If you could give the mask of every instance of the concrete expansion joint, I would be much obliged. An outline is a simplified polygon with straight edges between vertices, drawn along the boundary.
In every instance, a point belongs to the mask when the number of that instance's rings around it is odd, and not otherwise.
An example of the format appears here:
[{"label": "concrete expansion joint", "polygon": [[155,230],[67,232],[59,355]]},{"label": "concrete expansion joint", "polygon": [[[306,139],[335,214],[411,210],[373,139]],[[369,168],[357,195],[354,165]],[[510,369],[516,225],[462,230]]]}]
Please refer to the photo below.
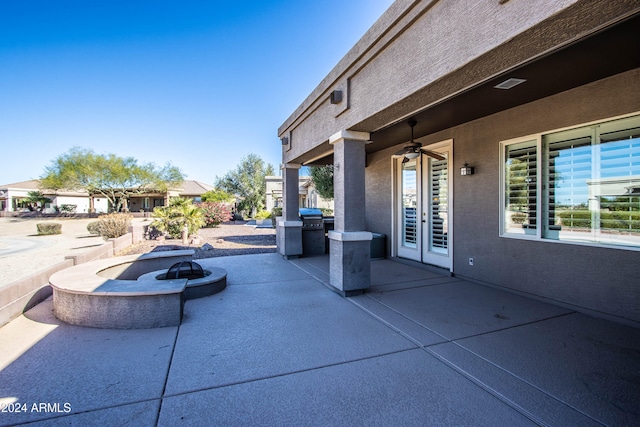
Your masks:
[{"label": "concrete expansion joint", "polygon": [[[417,340],[405,332],[394,326],[389,322],[385,320],[381,317],[377,315],[357,302],[351,299],[346,299],[368,315],[386,326],[409,341],[416,345],[416,348],[424,348],[424,346]],[[385,307],[389,308],[389,310],[393,311],[408,320],[413,321],[405,316],[390,308],[387,305],[380,303]],[[380,302],[371,297],[367,296],[369,298],[379,303]]]},{"label": "concrete expansion joint", "polygon": [[[196,388],[169,394],[163,394],[160,400],[177,397],[184,396],[205,391],[219,389],[268,380],[276,378],[282,378],[307,372],[311,372],[333,367],[346,365],[374,359],[417,350],[414,348],[399,350],[386,352],[382,353],[333,363],[329,363],[298,370],[294,370],[286,372],[243,380],[225,383],[208,387],[204,387]],[[156,400],[158,399],[148,399],[148,401]],[[123,405],[115,405],[118,406],[125,406]]]},{"label": "concrete expansion joint", "polygon": [[174,360],[175,352],[182,322],[177,326],[175,333],[168,365],[165,375],[165,378],[162,391],[160,395],[160,401],[158,406],[158,410],[155,422],[155,425],[158,425],[162,409],[162,407],[166,392],[172,365]]},{"label": "concrete expansion joint", "polygon": [[510,399],[487,384],[461,367],[444,357],[426,347],[421,348],[442,363],[455,371],[482,389],[518,412],[539,426],[543,426],[547,425],[545,422],[529,411],[511,399]]},{"label": "concrete expansion joint", "polygon": [[[538,425],[542,426],[547,425],[535,415],[504,395],[483,382],[478,378],[453,362],[430,349],[429,346],[424,345],[406,333],[395,327],[377,315],[356,302],[349,300],[356,306],[375,319],[416,345],[416,348],[426,352],[482,389],[518,412]],[[456,340],[452,340],[426,327],[426,329],[437,335],[442,337],[447,342],[456,345],[467,351],[467,349],[457,343]],[[424,327],[424,326],[403,315],[385,304],[383,304],[373,298],[369,297],[383,306],[410,321]],[[487,360],[476,354],[470,352],[483,360]],[[406,351],[411,351],[415,349],[403,350]],[[438,346],[443,343],[437,343]],[[550,396],[557,400],[554,396]]]}]

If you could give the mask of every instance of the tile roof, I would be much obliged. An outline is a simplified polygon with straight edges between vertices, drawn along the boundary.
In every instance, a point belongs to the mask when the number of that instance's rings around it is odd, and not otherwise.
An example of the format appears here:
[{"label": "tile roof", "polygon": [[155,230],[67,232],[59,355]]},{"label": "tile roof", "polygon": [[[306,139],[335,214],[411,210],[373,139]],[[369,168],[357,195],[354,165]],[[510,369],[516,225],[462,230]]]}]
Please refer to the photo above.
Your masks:
[{"label": "tile roof", "polygon": [[216,188],[213,186],[199,181],[191,180],[185,180],[180,187],[180,196],[193,195],[200,195],[208,191],[214,190]]}]

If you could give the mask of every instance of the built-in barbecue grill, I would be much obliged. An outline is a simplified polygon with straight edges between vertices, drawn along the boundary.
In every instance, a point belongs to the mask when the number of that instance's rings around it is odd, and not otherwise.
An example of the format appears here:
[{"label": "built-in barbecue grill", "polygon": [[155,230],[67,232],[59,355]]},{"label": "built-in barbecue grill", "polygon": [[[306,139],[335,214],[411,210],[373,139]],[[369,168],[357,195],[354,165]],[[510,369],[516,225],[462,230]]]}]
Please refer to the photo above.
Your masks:
[{"label": "built-in barbecue grill", "polygon": [[302,235],[303,255],[307,256],[312,255],[321,255],[325,254],[325,229],[322,211],[316,208],[301,208],[298,213],[303,224],[302,229]]},{"label": "built-in barbecue grill", "polygon": [[303,223],[303,230],[323,229],[323,215],[321,210],[316,208],[299,208],[299,214],[300,218]]}]

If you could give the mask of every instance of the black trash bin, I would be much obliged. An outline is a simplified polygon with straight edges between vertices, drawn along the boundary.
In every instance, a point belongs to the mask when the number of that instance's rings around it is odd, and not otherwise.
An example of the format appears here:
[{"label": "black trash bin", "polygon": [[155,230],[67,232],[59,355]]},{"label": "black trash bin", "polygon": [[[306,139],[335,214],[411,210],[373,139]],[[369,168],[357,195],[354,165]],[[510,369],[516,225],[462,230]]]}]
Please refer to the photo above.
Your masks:
[{"label": "black trash bin", "polygon": [[334,230],[334,217],[324,217],[323,220],[324,225],[325,241],[325,253],[329,255],[330,249],[330,243],[328,235],[330,231]]}]

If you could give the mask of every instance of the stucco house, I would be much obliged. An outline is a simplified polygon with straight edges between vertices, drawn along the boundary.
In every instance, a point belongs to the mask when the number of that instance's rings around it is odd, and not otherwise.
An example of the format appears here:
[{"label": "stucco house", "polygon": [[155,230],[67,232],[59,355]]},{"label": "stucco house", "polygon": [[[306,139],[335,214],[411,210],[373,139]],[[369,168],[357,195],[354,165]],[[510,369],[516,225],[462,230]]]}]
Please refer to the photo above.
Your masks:
[{"label": "stucco house", "polygon": [[386,256],[437,267],[450,274],[633,325],[640,326],[640,283],[637,276],[640,257],[640,0],[455,0],[397,0],[279,128],[284,168],[283,220],[278,223],[278,252],[287,258],[302,255],[302,226],[298,218],[298,172],[301,165],[335,165],[335,229],[330,232],[330,283],[345,295],[364,291],[370,284],[370,242],[372,232],[386,234]]},{"label": "stucco house", "polygon": [[[39,180],[31,180],[0,186],[0,212],[16,212],[22,210],[21,201],[26,198],[31,191],[41,191],[45,197],[51,198],[51,203],[47,204],[44,212],[55,212],[55,208],[65,204],[76,205],[75,213],[90,213],[90,195],[84,191],[39,189]],[[164,206],[171,197],[181,197],[190,198],[196,201],[200,201],[201,195],[208,191],[213,190],[213,186],[195,180],[185,180],[178,188],[174,188],[162,193],[146,193],[129,198],[129,209],[133,212],[150,212],[157,206]],[[107,199],[103,197],[94,197],[93,204],[96,213],[105,213],[109,211],[110,207]]]},{"label": "stucco house", "polygon": [[[62,190],[47,190],[39,189],[39,180],[29,180],[0,186],[0,212],[17,212],[23,210],[22,201],[27,198],[29,192],[38,191],[51,200],[45,208],[45,212],[55,212],[55,206],[60,206],[65,204],[76,205],[75,213],[89,213],[90,203],[89,195],[85,191]],[[104,213],[108,211],[108,202],[106,198],[94,198],[94,208],[97,213]]]},{"label": "stucco house", "polygon": [[[298,176],[299,203],[299,207],[312,208],[317,208],[333,210],[333,200],[328,200],[321,197],[317,191],[310,176]],[[275,207],[282,207],[283,184],[283,180],[282,176],[265,176],[266,194],[266,210],[270,211]]]}]

